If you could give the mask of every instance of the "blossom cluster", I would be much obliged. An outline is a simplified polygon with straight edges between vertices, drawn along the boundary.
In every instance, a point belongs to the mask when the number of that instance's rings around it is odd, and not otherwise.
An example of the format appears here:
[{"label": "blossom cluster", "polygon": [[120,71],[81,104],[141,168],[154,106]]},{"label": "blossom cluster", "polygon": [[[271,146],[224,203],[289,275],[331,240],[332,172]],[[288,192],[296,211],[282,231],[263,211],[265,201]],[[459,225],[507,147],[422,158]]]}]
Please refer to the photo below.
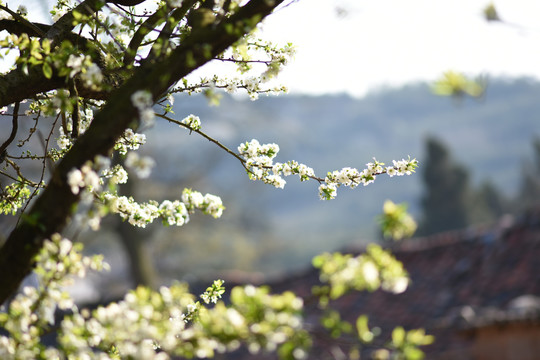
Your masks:
[{"label": "blossom cluster", "polygon": [[366,186],[374,182],[378,175],[386,173],[391,177],[396,176],[411,175],[418,166],[418,160],[409,158],[408,160],[403,159],[399,161],[393,161],[393,166],[384,167],[385,164],[374,159],[374,162],[367,163],[365,169],[361,171],[354,168],[346,167],[338,171],[329,172],[324,180],[324,183],[320,184],[319,189],[319,197],[323,200],[330,200],[335,198],[337,194],[337,188],[341,186],[346,186],[352,189],[361,184]]},{"label": "blossom cluster", "polygon": [[272,170],[275,176],[279,176],[282,174],[285,176],[295,175],[299,175],[300,181],[306,181],[315,176],[314,170],[306,165],[298,162],[294,160],[292,160],[285,163],[281,163],[277,162],[273,165]]},{"label": "blossom cluster", "polygon": [[260,76],[254,76],[222,78],[216,76],[210,79],[208,78],[203,78],[195,84],[186,82],[182,86],[178,86],[175,88],[175,92],[199,93],[204,91],[204,93],[210,100],[211,104],[219,105],[220,94],[216,92],[216,89],[224,89],[227,93],[232,94],[236,93],[240,89],[244,89],[252,101],[257,100],[260,93],[287,93],[288,91],[287,87],[282,85],[276,85],[272,86],[265,83],[269,80],[263,81]]},{"label": "blossom cluster", "polygon": [[386,173],[391,177],[396,176],[410,175],[415,172],[419,162],[415,159],[410,159],[406,159],[408,160],[403,159],[399,161],[393,160],[393,166],[386,167]]},{"label": "blossom cluster", "polygon": [[393,161],[393,166],[384,167],[384,163],[375,160],[367,164],[365,169],[361,171],[354,168],[346,167],[338,171],[329,172],[324,179],[317,178],[312,168],[292,160],[285,163],[273,162],[279,150],[278,144],[267,144],[261,145],[258,140],[254,139],[249,142],[242,143],[238,147],[239,155],[243,159],[251,180],[261,180],[278,188],[283,188],[286,183],[282,176],[289,176],[295,174],[299,175],[301,181],[306,181],[310,179],[314,179],[320,182],[319,191],[319,197],[324,200],[330,200],[335,198],[337,194],[337,187],[344,186],[354,188],[361,184],[365,186],[375,181],[377,175],[387,173],[390,177],[395,176],[409,175],[413,173],[418,165],[417,159],[403,159],[399,161]]},{"label": "blossom cluster", "polygon": [[145,90],[138,90],[131,95],[131,99],[133,106],[137,109],[139,113],[139,117],[143,125],[147,127],[154,125],[155,118],[154,120],[155,115],[152,106],[153,102],[152,95],[149,91]]},{"label": "blossom cluster", "polygon": [[[62,322],[60,343],[67,353],[75,358],[93,358],[98,359],[121,358],[154,359],[161,360],[170,359],[169,354],[174,353],[175,348],[180,345],[182,340],[177,336],[185,330],[185,322],[175,320],[182,315],[188,304],[192,303],[193,296],[187,292],[187,287],[179,284],[169,288],[161,287],[158,291],[154,292],[144,287],[140,287],[126,295],[122,301],[109,304],[105,307],[99,307],[91,313],[88,311],[76,312]],[[116,355],[109,353],[114,346]]]},{"label": "blossom cluster", "polygon": [[[301,359],[307,357],[306,349],[311,344],[307,334],[303,327],[303,321],[300,314],[303,308],[303,300],[290,291],[279,294],[269,294],[268,287],[256,287],[252,285],[241,287],[236,287],[232,289],[230,298],[231,304],[230,308],[215,307],[212,312],[202,313],[199,319],[202,324],[209,327],[214,331],[225,329],[229,327],[242,330],[240,339],[244,340],[250,353],[254,355],[262,351],[278,351],[282,358]],[[212,317],[224,312],[227,316],[227,324],[222,320],[213,321]],[[279,349],[279,345],[285,345]]]},{"label": "blossom cluster", "polygon": [[92,168],[91,163],[87,162],[89,163],[84,164],[80,169],[74,168],[68,172],[67,177],[67,183],[70,187],[72,193],[76,195],[79,194],[80,190],[85,188],[91,191],[97,191],[101,189],[101,183],[100,179],[98,175]]},{"label": "blossom cluster", "polygon": [[[70,54],[70,55],[65,65],[66,66],[71,69],[71,70],[68,76],[72,78],[78,74],[87,87],[98,87],[103,80],[103,75],[100,68],[97,64],[93,63],[89,55],[79,54],[80,55]],[[61,63],[57,63],[57,67],[61,67]]]},{"label": "blossom cluster", "polygon": [[[214,308],[207,308],[199,302],[195,302],[186,285],[182,284],[175,284],[170,287],[162,287],[156,292],[142,286],[128,293],[122,301],[98,308],[91,312],[83,310],[65,318],[61,326],[60,345],[66,355],[81,358],[94,358],[103,359],[111,357],[110,349],[114,347],[114,355],[119,358],[131,358],[164,360],[173,356],[185,358],[203,358],[215,356],[215,352],[222,353],[237,349],[243,341],[247,344],[249,351],[255,354],[261,350],[275,351],[280,346],[284,347],[279,351],[286,354],[286,358],[297,359],[304,358],[309,344],[300,314],[303,306],[302,300],[290,292],[274,295],[269,294],[267,288],[258,288],[251,286],[232,288],[231,306],[225,306],[223,302],[216,301]],[[264,316],[259,316],[263,310]]]},{"label": "blossom cluster", "polygon": [[180,122],[186,125],[192,130],[200,130],[201,128],[201,122],[199,117],[192,114],[189,115]]},{"label": "blossom cluster", "polygon": [[211,303],[216,304],[221,298],[225,291],[225,288],[223,287],[224,281],[222,280],[215,280],[212,285],[213,286],[208,287],[204,293],[200,295],[201,299],[207,304]]},{"label": "blossom cluster", "polygon": [[164,224],[168,225],[172,225],[181,226],[188,222],[189,222],[189,213],[184,203],[177,200],[172,201],[168,200],[164,200],[159,206],[159,212]]},{"label": "blossom cluster", "polygon": [[287,176],[294,174],[298,174],[302,181],[314,175],[314,170],[303,164],[300,164],[295,161],[290,161],[284,164],[280,163],[274,163],[273,160],[279,152],[279,146],[273,143],[261,145],[258,140],[254,139],[249,142],[242,143],[238,147],[239,155],[245,160],[245,164],[248,170],[248,174],[251,180],[261,180],[278,188],[283,188],[286,182],[281,175]]},{"label": "blossom cluster", "polygon": [[165,200],[160,204],[153,200],[143,203],[138,203],[131,197],[121,196],[108,192],[102,194],[103,199],[109,207],[110,212],[119,214],[123,220],[127,220],[132,225],[145,228],[147,224],[152,223],[155,219],[160,218],[165,225],[172,225],[181,226],[189,222],[190,218],[188,214],[193,212],[197,209],[215,218],[219,218],[225,208],[222,203],[221,199],[217,196],[210,194],[203,195],[199,192],[188,189],[184,189],[182,196],[182,201],[176,200],[175,201]]},{"label": "blossom cluster", "polygon": [[114,148],[116,150],[122,155],[127,155],[128,149],[135,150],[139,149],[140,145],[144,145],[146,142],[146,135],[142,134],[136,133],[130,128],[127,128],[124,133],[117,141]]},{"label": "blossom cluster", "polygon": [[118,213],[123,220],[127,220],[132,225],[140,227],[146,227],[146,225],[152,222],[159,217],[159,204],[154,201],[150,201],[147,203],[138,203],[131,197],[119,196],[105,191],[102,195],[112,213]]},{"label": "blossom cluster", "polygon": [[[222,280],[215,280],[211,286],[207,288],[205,292],[200,295],[200,297],[206,305],[213,304],[217,304],[220,299],[225,292],[224,281]],[[188,323],[197,319],[199,313],[203,307],[199,301],[187,305],[186,313],[183,313],[180,319],[186,323]]]},{"label": "blossom cluster", "polygon": [[190,189],[184,189],[182,195],[182,200],[186,207],[189,212],[193,212],[195,209],[199,209],[201,211],[205,214],[210,215],[215,218],[220,218],[225,208],[220,197],[215,195],[209,194],[208,193],[203,196],[200,192],[194,191]]},{"label": "blossom cluster", "polygon": [[227,53],[222,57],[231,56],[227,60],[236,62],[239,73],[251,73],[255,65],[263,65],[265,70],[255,76],[249,75],[243,78],[234,78],[226,81],[225,88],[227,92],[231,93],[235,92],[238,88],[244,88],[247,92],[251,100],[256,100],[261,92],[287,92],[286,88],[282,86],[268,87],[268,83],[277,76],[284,66],[291,60],[295,53],[295,47],[289,43],[282,47],[280,47],[268,41],[256,38],[253,33],[251,33],[231,47],[231,51]]},{"label": "blossom cluster", "polygon": [[151,170],[155,165],[155,161],[151,157],[145,156],[139,156],[136,152],[132,151],[127,154],[125,161],[125,164],[128,169],[134,171],[139,178],[146,178],[150,176]]},{"label": "blossom cluster", "polygon": [[257,100],[260,94],[267,93],[285,93],[289,91],[285,86],[271,82],[295,54],[295,47],[289,43],[282,46],[277,45],[263,39],[256,38],[255,32],[251,32],[231,46],[231,48],[217,58],[222,61],[234,64],[240,76],[228,76],[216,75],[210,78],[204,77],[194,83],[188,83],[188,79],[183,79],[183,84],[175,88],[173,92],[181,92],[194,93],[204,92],[212,104],[219,103],[219,94],[214,90],[222,89],[231,94],[235,93],[240,89],[244,89],[247,93],[251,100]]},{"label": "blossom cluster", "polygon": [[40,337],[48,327],[55,324],[55,308],[66,310],[76,311],[73,301],[69,294],[64,288],[72,283],[73,276],[84,277],[88,269],[99,270],[108,269],[108,264],[104,263],[102,256],[86,257],[81,255],[82,245],[75,244],[55,233],[50,240],[45,240],[43,248],[36,258],[36,264],[35,273],[38,279],[39,287],[27,286],[12,300],[6,313],[0,313],[0,327],[7,331],[10,336],[0,335],[0,359],[29,359],[44,358],[57,359],[61,358],[59,350],[54,348],[46,348],[40,345]]},{"label": "blossom cluster", "polygon": [[23,5],[19,5],[16,12],[20,15],[24,17],[28,15],[28,11],[27,7]]},{"label": "blossom cluster", "polygon": [[117,184],[124,184],[127,182],[128,178],[128,174],[126,170],[119,164],[118,164],[111,168],[105,168],[101,173],[102,178],[109,179],[109,183],[114,185]]}]

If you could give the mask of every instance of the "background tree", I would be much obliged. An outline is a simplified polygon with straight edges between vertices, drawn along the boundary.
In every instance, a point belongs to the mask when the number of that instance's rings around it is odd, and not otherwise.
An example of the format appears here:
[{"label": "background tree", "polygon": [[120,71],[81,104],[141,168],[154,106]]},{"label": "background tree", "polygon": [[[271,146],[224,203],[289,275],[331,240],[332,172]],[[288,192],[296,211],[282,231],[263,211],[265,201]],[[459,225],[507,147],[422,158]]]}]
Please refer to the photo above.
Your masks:
[{"label": "background tree", "polygon": [[469,175],[467,170],[462,166],[454,163],[447,148],[441,142],[431,136],[426,141],[426,152],[427,156],[423,168],[423,179],[425,186],[425,194],[421,202],[422,208],[422,217],[419,228],[418,234],[427,235],[443,231],[464,228],[469,224],[468,204],[469,188]]},{"label": "background tree", "polygon": [[469,199],[469,211],[471,224],[476,224],[487,223],[495,221],[510,211],[510,202],[493,183],[488,180],[484,180],[478,187],[473,189],[473,193]]},{"label": "background tree", "polygon": [[470,172],[466,167],[455,163],[448,148],[437,139],[431,137],[426,140],[427,156],[423,176],[423,182],[425,186],[424,195],[421,202],[422,206],[422,219],[418,234],[427,235],[443,231],[461,229],[473,224],[483,224],[495,221],[510,210],[510,202],[495,186],[490,180],[486,180],[474,187],[470,182]]},{"label": "background tree", "polygon": [[540,201],[540,138],[536,137],[533,141],[532,145],[533,149],[533,160],[523,165],[522,178],[522,182],[519,195],[518,196],[516,207],[520,209],[527,209],[537,205]]}]

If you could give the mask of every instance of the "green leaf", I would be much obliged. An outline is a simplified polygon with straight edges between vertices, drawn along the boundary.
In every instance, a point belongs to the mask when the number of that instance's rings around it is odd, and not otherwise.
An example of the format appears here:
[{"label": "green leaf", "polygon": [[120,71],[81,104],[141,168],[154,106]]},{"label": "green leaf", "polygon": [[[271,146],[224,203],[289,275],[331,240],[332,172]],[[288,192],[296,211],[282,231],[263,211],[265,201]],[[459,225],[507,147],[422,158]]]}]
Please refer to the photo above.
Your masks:
[{"label": "green leaf", "polygon": [[374,334],[369,330],[368,323],[368,317],[364,315],[357,317],[356,326],[358,334],[360,340],[365,343],[369,343],[373,340],[374,336]]},{"label": "green leaf", "polygon": [[83,14],[79,12],[74,10],[73,12],[72,10],[72,15],[74,19],[79,21],[79,20],[83,19],[84,15]]},{"label": "green leaf", "polygon": [[405,359],[410,360],[419,360],[424,358],[424,352],[419,349],[415,347],[409,347],[405,349],[404,352]]},{"label": "green leaf", "polygon": [[403,327],[399,326],[394,329],[392,333],[392,342],[395,348],[399,348],[403,346],[404,344],[405,337],[406,333]]},{"label": "green leaf", "polygon": [[49,63],[45,62],[44,61],[42,69],[44,75],[47,79],[51,79],[53,74],[53,72],[52,68]]}]

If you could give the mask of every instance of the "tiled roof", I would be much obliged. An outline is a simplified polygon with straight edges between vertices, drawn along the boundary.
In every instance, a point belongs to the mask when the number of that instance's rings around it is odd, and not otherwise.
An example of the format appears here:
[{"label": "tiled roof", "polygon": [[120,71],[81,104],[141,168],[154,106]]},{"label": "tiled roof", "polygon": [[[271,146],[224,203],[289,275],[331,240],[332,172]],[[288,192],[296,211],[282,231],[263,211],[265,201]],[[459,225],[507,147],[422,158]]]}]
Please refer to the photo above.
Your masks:
[{"label": "tiled roof", "polygon": [[[540,309],[534,306],[535,296],[540,296],[540,212],[532,213],[510,222],[505,218],[495,227],[490,228],[450,232],[421,239],[414,239],[392,246],[392,252],[404,265],[410,275],[412,283],[405,293],[395,295],[381,291],[370,293],[351,293],[336,301],[335,306],[344,318],[354,323],[359,315],[366,314],[370,317],[369,325],[381,327],[383,336],[399,324],[407,329],[423,328],[438,339],[434,344],[424,349],[431,359],[438,354],[454,352],[470,345],[471,339],[461,330],[495,321],[532,320],[538,324]],[[308,296],[311,286],[317,283],[317,273],[313,270],[298,276],[284,279],[271,285],[275,292],[292,289],[298,294]],[[513,304],[524,295],[529,295],[529,306],[527,311],[514,309]],[[307,311],[315,313],[317,309],[313,306]],[[316,321],[314,316],[307,316],[308,320]]]}]

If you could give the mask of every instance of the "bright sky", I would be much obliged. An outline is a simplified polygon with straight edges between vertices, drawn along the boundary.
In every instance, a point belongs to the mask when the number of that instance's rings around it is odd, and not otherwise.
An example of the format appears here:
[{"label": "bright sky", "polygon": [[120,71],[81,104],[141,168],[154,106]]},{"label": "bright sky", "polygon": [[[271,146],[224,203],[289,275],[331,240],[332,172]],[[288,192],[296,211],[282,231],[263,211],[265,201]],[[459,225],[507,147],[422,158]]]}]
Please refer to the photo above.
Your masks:
[{"label": "bright sky", "polygon": [[[528,75],[540,78],[540,0],[507,0],[493,1],[501,18],[509,23],[522,26],[496,24],[485,21],[482,12],[490,0],[301,0],[268,19],[265,29],[270,36],[284,41],[288,39],[299,46],[295,60],[283,74],[283,81],[291,90],[310,93],[345,92],[359,96],[363,95],[366,91],[384,86],[400,85],[412,81],[437,79],[444,71],[453,69],[475,75],[485,73],[508,76]],[[336,8],[347,9],[347,14],[341,17],[337,15]]]},{"label": "bright sky", "polygon": [[[265,37],[281,42],[293,42],[297,47],[297,56],[281,76],[281,82],[289,87],[292,92],[314,94],[346,92],[355,96],[362,96],[368,91],[382,87],[400,85],[415,81],[432,81],[448,70],[462,71],[472,75],[485,74],[509,76],[533,76],[540,79],[540,7],[540,0],[503,0],[493,1],[501,18],[512,25],[488,23],[483,19],[482,11],[490,0],[299,0],[268,18],[264,26]],[[12,8],[23,2],[30,10],[30,19],[44,21],[42,9],[45,0],[11,0],[7,2]]]}]

